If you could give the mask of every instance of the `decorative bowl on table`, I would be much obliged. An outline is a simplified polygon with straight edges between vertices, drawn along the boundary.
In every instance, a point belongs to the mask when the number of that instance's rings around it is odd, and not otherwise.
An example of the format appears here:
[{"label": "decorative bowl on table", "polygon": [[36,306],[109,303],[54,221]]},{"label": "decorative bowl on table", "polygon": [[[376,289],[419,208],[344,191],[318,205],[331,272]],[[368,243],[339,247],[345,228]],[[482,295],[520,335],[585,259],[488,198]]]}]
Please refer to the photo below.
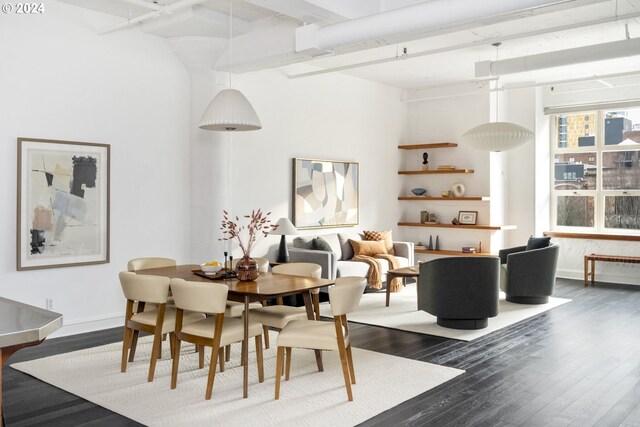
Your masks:
[{"label": "decorative bowl on table", "polygon": [[215,262],[204,263],[200,265],[201,271],[208,275],[212,275],[217,273],[218,272],[222,269],[222,264],[214,261]]},{"label": "decorative bowl on table", "polygon": [[424,196],[427,192],[428,191],[424,188],[415,188],[410,191],[416,196]]}]

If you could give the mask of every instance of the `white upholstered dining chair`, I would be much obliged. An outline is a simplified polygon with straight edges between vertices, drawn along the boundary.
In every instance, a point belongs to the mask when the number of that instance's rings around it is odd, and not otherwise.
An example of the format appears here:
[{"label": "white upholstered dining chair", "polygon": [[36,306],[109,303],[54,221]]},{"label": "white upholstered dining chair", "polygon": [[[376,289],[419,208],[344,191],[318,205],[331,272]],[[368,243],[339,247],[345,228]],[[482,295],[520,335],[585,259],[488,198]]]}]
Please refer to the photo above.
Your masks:
[{"label": "white upholstered dining chair", "polygon": [[[206,346],[212,348],[205,399],[209,400],[212,395],[216,369],[216,363],[219,358],[221,347],[244,340],[244,321],[237,318],[225,318],[226,301],[228,292],[228,286],[220,283],[189,282],[182,279],[171,279],[171,288],[177,309],[175,332],[176,342],[175,346],[176,356],[173,360],[171,380],[171,389],[175,389],[177,385],[177,378],[179,367],[181,341],[193,342],[197,346]],[[262,346],[262,328],[259,323],[250,319],[248,333],[249,337],[255,337],[255,343],[258,369],[259,383],[264,381]],[[182,320],[186,317],[187,310],[203,312],[212,315],[204,319],[187,324]],[[202,367],[202,358],[199,366]]]},{"label": "white upholstered dining chair", "polygon": [[[174,356],[174,333],[176,309],[172,307],[167,307],[170,279],[165,277],[146,275],[140,275],[130,272],[120,272],[119,277],[124,295],[127,301],[126,305],[121,367],[121,372],[126,372],[127,362],[134,362],[137,338],[140,331],[152,334],[154,337],[148,377],[149,382],[153,381],[157,359],[161,357],[161,343],[163,334],[170,333],[171,355]],[[184,322],[189,323],[204,318],[204,313],[185,313]],[[149,310],[145,310],[145,304],[155,304],[156,308]],[[138,308],[137,313],[133,311],[134,303],[137,303]]]},{"label": "white upholstered dining chair", "polygon": [[127,268],[128,272],[134,272],[138,270],[154,268],[167,267],[177,266],[176,260],[170,258],[154,257],[143,257],[141,258],[135,258],[128,261]]},{"label": "white upholstered dining chair", "polygon": [[292,347],[320,350],[337,350],[339,353],[345,385],[349,401],[353,400],[351,385],[356,383],[350,340],[350,334],[346,314],[355,310],[358,306],[366,285],[366,279],[359,277],[345,277],[336,279],[335,285],[329,288],[329,299],[333,316],[333,322],[308,320],[295,320],[288,323],[280,332],[277,339],[276,379],[275,388],[275,399],[279,399],[281,379],[286,349],[286,363],[285,380],[289,381],[292,352]]},{"label": "white upholstered dining chair", "polygon": [[[305,307],[296,307],[278,304],[276,305],[264,306],[251,309],[250,317],[263,325],[265,340],[265,347],[269,349],[268,328],[271,327],[281,330],[289,321],[307,319],[307,316]],[[312,263],[286,263],[272,267],[272,273],[293,275],[320,278],[322,270],[320,265]],[[320,289],[311,290],[315,299]]]}]

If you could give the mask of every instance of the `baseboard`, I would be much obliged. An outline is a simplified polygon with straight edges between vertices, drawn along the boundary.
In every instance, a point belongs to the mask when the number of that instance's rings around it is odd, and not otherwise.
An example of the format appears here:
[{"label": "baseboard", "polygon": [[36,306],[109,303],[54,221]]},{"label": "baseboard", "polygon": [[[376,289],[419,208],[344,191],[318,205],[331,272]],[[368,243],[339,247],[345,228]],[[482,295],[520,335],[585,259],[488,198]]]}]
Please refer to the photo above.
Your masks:
[{"label": "baseboard", "polygon": [[[602,282],[611,283],[632,285],[636,285],[640,286],[640,281],[638,277],[634,277],[611,274],[602,273],[602,274],[596,271],[596,282]],[[560,278],[574,279],[584,281],[584,270],[557,270],[556,276]]]},{"label": "baseboard", "polygon": [[53,338],[66,336],[89,332],[116,327],[121,327],[124,323],[124,313],[112,313],[112,314],[90,317],[82,319],[77,319],[69,321],[63,320],[63,327],[49,336],[49,338]]}]

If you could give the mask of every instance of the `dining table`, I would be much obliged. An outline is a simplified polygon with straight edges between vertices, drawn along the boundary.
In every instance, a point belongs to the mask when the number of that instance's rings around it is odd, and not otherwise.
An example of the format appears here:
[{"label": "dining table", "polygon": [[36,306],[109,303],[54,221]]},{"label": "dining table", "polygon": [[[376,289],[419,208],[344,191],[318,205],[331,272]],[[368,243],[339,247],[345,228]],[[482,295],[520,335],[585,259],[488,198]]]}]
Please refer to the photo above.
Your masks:
[{"label": "dining table", "polygon": [[[248,357],[249,339],[248,334],[250,313],[249,304],[253,302],[261,302],[291,295],[302,294],[308,319],[314,320],[314,312],[312,302],[311,290],[335,284],[335,280],[274,273],[262,273],[253,281],[240,281],[236,279],[214,279],[202,273],[198,264],[136,270],[137,274],[161,276],[171,278],[180,278],[188,281],[210,283],[223,283],[229,287],[227,299],[233,301],[244,303],[243,321],[244,325],[244,341],[241,358],[244,371],[243,378],[243,397],[248,398]],[[318,370],[323,371],[321,350],[315,350],[315,356]]]},{"label": "dining table", "polygon": [[62,327],[63,321],[63,315],[55,312],[5,298],[0,297],[0,418],[2,426],[6,425],[2,409],[2,368],[12,354],[23,348],[37,345],[43,342],[47,336]]}]

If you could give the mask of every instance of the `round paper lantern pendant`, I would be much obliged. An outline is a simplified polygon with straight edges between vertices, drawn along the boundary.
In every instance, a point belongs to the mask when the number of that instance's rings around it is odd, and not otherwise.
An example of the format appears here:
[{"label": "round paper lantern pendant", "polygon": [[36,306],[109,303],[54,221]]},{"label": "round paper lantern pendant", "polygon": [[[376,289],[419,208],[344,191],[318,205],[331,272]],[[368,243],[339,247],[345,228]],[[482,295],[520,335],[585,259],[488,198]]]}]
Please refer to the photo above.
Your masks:
[{"label": "round paper lantern pendant", "polygon": [[480,125],[466,132],[462,137],[463,144],[479,150],[499,152],[508,150],[522,145],[534,139],[534,133],[527,129],[519,125],[508,122],[494,122]]}]

